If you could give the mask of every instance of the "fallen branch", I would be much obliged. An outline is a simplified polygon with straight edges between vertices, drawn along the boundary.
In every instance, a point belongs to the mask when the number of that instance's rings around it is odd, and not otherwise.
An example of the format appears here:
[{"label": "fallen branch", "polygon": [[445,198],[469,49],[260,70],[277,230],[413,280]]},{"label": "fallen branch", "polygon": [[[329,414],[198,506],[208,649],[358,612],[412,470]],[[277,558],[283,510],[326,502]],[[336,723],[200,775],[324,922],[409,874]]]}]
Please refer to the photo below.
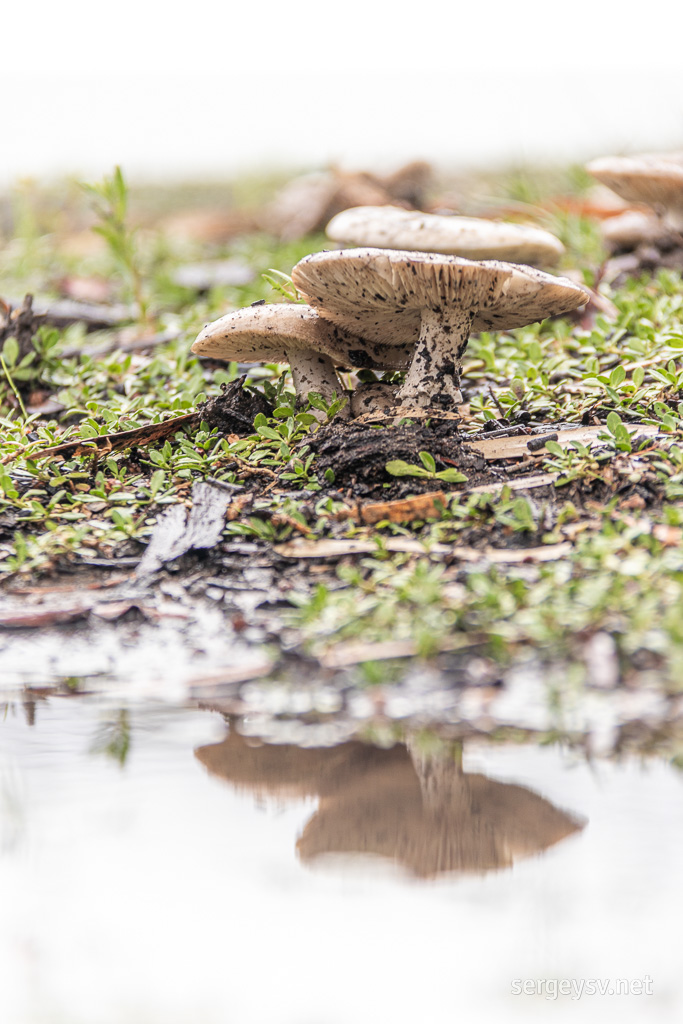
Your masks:
[{"label": "fallen branch", "polygon": [[433,555],[448,556],[451,560],[471,563],[484,562],[503,564],[537,563],[558,560],[569,555],[572,549],[571,543],[566,542],[530,548],[489,548],[477,549],[466,546],[453,546],[440,543],[427,544],[415,539],[402,537],[385,538],[380,545],[374,540],[357,538],[323,539],[319,541],[295,540],[274,546],[275,552],[284,557],[296,559],[308,558],[331,559],[349,555],[368,554],[384,551],[428,556]]},{"label": "fallen branch", "polygon": [[[31,459],[36,460],[52,457],[68,458],[85,455],[101,455],[134,446],[142,446],[166,439],[177,431],[197,427],[200,422],[200,412],[195,412],[157,423],[145,425],[134,429],[107,434],[88,439],[78,439],[32,453]],[[17,457],[22,453],[16,452],[12,457]]]}]

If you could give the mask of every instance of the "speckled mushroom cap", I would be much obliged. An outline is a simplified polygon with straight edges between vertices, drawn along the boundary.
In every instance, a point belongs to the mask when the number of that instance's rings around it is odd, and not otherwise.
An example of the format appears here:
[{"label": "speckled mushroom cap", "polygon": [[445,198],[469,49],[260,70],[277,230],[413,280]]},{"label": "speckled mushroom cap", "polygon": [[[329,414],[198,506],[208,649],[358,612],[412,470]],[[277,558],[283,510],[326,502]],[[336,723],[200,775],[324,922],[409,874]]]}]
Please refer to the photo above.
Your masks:
[{"label": "speckled mushroom cap", "polygon": [[323,317],[384,345],[414,343],[419,335],[422,311],[471,310],[474,314],[472,330],[504,330],[526,325],[579,307],[588,300],[588,292],[566,278],[556,277],[531,267],[496,261],[476,262],[449,255],[370,248],[361,248],[317,253],[303,258],[291,272],[296,286]]},{"label": "speckled mushroom cap", "polygon": [[436,215],[384,205],[384,207],[356,207],[341,212],[330,221],[326,229],[327,236],[334,241],[354,245],[458,255],[473,260],[496,259],[536,265],[554,265],[564,250],[564,246],[554,235],[539,228],[476,218]]},{"label": "speckled mushroom cap", "polygon": [[660,206],[683,213],[683,153],[671,154],[647,154],[631,157],[605,157],[597,159],[587,165],[587,170],[602,183],[630,202],[642,202],[656,207]]},{"label": "speckled mushroom cap", "polygon": [[365,368],[404,369],[410,361],[411,349],[409,345],[388,348],[376,342],[364,340],[333,323],[323,319],[309,305],[277,303],[251,306],[236,310],[205,326],[192,346],[192,352],[200,356],[239,361],[288,361],[288,352],[310,350],[327,354],[337,366],[353,366]]}]

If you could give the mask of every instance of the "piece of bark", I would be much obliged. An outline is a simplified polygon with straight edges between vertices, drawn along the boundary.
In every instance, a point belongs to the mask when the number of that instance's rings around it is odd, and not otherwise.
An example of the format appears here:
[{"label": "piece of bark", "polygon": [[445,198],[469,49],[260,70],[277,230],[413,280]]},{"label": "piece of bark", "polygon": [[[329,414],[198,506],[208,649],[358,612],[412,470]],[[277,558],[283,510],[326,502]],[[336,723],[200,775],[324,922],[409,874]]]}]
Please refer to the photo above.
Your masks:
[{"label": "piece of bark", "polygon": [[184,505],[174,505],[160,516],[149,544],[136,571],[136,577],[148,575],[158,570],[167,562],[172,561],[191,550],[213,548],[220,542],[228,506],[232,498],[222,488],[200,481],[194,484],[192,491],[192,505],[189,515]]},{"label": "piece of bark", "polygon": [[30,353],[34,352],[33,338],[40,327],[44,324],[45,320],[34,308],[32,295],[27,293],[21,303],[3,302],[0,308],[0,350],[7,338],[14,337],[18,346],[18,362]]},{"label": "piece of bark", "polygon": [[396,523],[410,522],[418,519],[439,518],[448,502],[448,496],[443,491],[434,491],[400,500],[396,500],[358,505],[340,511],[333,517],[338,520],[352,519],[362,523],[370,525],[385,520]]},{"label": "piece of bark", "polygon": [[72,622],[87,617],[92,607],[92,602],[86,602],[68,606],[46,607],[40,606],[19,611],[9,611],[0,613],[0,629],[40,628]]},{"label": "piece of bark", "polygon": [[223,667],[200,676],[193,677],[188,680],[188,686],[193,696],[197,696],[199,692],[207,691],[214,691],[223,687],[229,687],[263,677],[269,674],[273,668],[273,662],[263,657],[243,665]]},{"label": "piece of bark", "polygon": [[178,430],[189,429],[199,425],[201,413],[195,412],[157,423],[151,424],[125,431],[121,431],[86,439],[78,439],[32,453],[31,458],[37,460],[52,457],[68,458],[86,455],[101,455],[133,446],[142,446],[166,439]]},{"label": "piece of bark", "polygon": [[[567,556],[572,550],[572,544],[567,542],[530,548],[493,548],[487,547],[480,549],[464,546],[451,546],[439,543],[425,544],[411,538],[393,537],[384,540],[383,547],[386,551],[423,555],[449,555],[453,560],[471,563],[485,561],[495,564],[507,564],[534,563],[558,560]],[[337,558],[349,555],[372,553],[377,551],[376,541],[354,538],[324,539],[319,541],[297,540],[274,546],[276,553],[289,558]]]},{"label": "piece of bark", "polygon": [[[491,439],[481,439],[467,442],[468,446],[476,450],[488,461],[509,458],[518,458],[529,454],[528,447],[529,435],[514,437],[503,437]],[[579,442],[590,447],[597,447],[605,444],[599,439],[599,435],[607,432],[607,427],[603,424],[595,426],[578,427],[574,429],[564,429],[557,431],[557,437],[553,437],[561,446],[566,447],[575,441]],[[631,434],[636,434],[644,436],[656,436],[658,432],[656,425],[648,424],[624,424]]]},{"label": "piece of bark", "polygon": [[110,305],[77,302],[69,299],[53,300],[33,298],[33,314],[40,318],[40,323],[49,324],[61,329],[76,323],[83,323],[88,331],[92,331],[110,328],[134,319],[135,313],[133,307],[120,304]]},{"label": "piece of bark", "polygon": [[[85,455],[100,455],[134,446],[143,446],[164,440],[179,430],[191,430],[198,426],[202,420],[206,420],[210,427],[216,427],[223,435],[237,427],[244,432],[252,429],[255,417],[260,411],[267,415],[272,414],[272,408],[263,395],[259,392],[243,388],[244,376],[224,387],[221,394],[202,403],[195,412],[157,423],[86,439],[78,439],[32,453],[31,459],[54,457],[68,458]],[[253,471],[275,476],[272,472],[264,467],[254,467]],[[18,457],[21,452],[17,452],[12,458]],[[11,460],[3,458],[3,463]],[[243,461],[235,456],[237,462]]]}]

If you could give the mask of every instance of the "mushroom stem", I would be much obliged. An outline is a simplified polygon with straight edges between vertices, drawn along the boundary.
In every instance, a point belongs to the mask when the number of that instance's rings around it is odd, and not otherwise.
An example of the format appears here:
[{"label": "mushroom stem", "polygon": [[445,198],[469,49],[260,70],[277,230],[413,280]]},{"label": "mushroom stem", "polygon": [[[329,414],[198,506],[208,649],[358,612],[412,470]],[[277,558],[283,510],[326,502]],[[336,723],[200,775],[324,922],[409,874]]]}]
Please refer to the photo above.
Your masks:
[{"label": "mushroom stem", "polygon": [[[343,397],[344,390],[334,365],[330,357],[310,349],[287,351],[287,357],[289,362],[297,398],[304,404],[307,400],[310,392],[318,392],[327,403],[331,403],[336,392],[337,399]],[[349,415],[349,403],[338,414],[345,418]]]},{"label": "mushroom stem", "polygon": [[380,381],[380,382],[360,384],[352,391],[350,400],[351,416],[356,417],[370,413],[382,413],[396,407],[396,401],[397,385],[395,385]]},{"label": "mushroom stem", "polygon": [[666,210],[663,219],[666,226],[672,230],[679,233],[683,233],[683,208],[670,208]]},{"label": "mushroom stem", "polygon": [[461,403],[460,380],[461,359],[469,338],[474,315],[474,311],[461,309],[436,312],[425,308],[421,314],[421,329],[411,364],[397,397],[403,405],[427,407],[434,405],[446,408]]},{"label": "mushroom stem", "polygon": [[472,797],[468,778],[462,767],[462,746],[457,747],[454,751],[441,751],[430,754],[421,749],[414,737],[407,737],[406,745],[419,780],[424,807],[436,813],[470,810]]}]

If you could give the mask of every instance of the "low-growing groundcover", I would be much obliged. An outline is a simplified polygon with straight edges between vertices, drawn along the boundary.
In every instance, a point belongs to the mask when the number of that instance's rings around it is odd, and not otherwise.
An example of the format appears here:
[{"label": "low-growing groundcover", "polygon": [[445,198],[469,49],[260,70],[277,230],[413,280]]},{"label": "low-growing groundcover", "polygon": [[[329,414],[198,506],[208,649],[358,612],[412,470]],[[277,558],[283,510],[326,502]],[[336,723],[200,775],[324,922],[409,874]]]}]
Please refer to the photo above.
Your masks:
[{"label": "low-growing groundcover", "polygon": [[[98,279],[109,286],[112,300],[132,304],[132,326],[87,333],[82,323],[62,328],[35,321],[17,338],[16,322],[4,314],[0,371],[0,658],[26,642],[26,629],[54,639],[37,654],[31,681],[50,676],[50,652],[80,631],[100,638],[103,631],[159,629],[158,597],[177,605],[190,665],[201,644],[203,617],[221,615],[225,634],[208,658],[220,670],[235,643],[264,652],[275,674],[311,675],[343,671],[362,686],[400,679],[417,665],[430,666],[453,684],[500,686],[519,663],[544,666],[554,700],[564,687],[655,688],[675,704],[683,676],[683,285],[679,273],[664,269],[607,292],[617,311],[616,319],[594,312],[588,320],[561,319],[502,334],[473,336],[464,363],[462,418],[338,420],[297,408],[285,367],[240,367],[195,359],[188,350],[204,323],[251,301],[293,298],[284,277],[299,257],[325,244],[313,236],[284,246],[263,235],[243,237],[217,249],[130,227],[127,188],[118,174],[88,192],[104,245],[76,252],[63,226],[41,222],[37,197],[15,212],[16,232],[0,252],[0,296],[16,304],[27,291],[49,297],[66,278]],[[226,520],[210,547],[186,537],[152,572],[139,572],[145,550],[171,507],[197,502],[199,480],[225,496]],[[254,272],[252,284],[213,287],[201,294],[173,282],[178,264],[208,256],[238,259]],[[558,211],[545,219],[569,246],[563,269],[579,267],[587,284],[595,281],[600,255],[593,222]],[[251,391],[234,405],[239,377]],[[69,443],[73,446],[46,458],[42,451]],[[118,442],[111,434],[140,431]],[[574,442],[564,431],[582,426]],[[98,595],[97,609],[83,594]]]}]

